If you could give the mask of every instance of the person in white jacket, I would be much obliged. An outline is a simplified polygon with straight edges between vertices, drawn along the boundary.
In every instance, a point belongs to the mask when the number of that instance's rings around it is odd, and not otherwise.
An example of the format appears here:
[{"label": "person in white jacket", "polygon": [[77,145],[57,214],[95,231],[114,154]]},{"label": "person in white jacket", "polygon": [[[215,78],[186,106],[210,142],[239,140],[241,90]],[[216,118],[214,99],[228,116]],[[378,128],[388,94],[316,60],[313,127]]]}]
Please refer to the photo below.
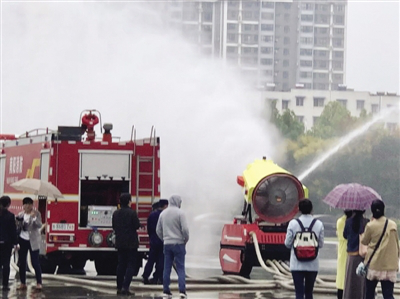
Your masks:
[{"label": "person in white jacket", "polygon": [[178,276],[178,281],[180,296],[182,299],[187,298],[186,293],[185,270],[185,257],[186,251],[185,246],[189,239],[189,230],[184,212],[180,209],[182,201],[180,196],[174,195],[169,198],[168,207],[161,213],[157,224],[156,232],[159,238],[163,241],[164,247],[164,261],[163,284],[163,298],[173,298],[170,289],[170,276],[173,262],[175,262]]},{"label": "person in white jacket", "polygon": [[41,215],[38,211],[33,209],[33,200],[29,197],[25,197],[23,200],[23,207],[24,211],[19,213],[16,218],[20,227],[19,242],[20,249],[19,250],[19,269],[21,283],[17,290],[27,290],[26,280],[27,253],[30,252],[31,260],[35,273],[37,283],[36,290],[42,290],[42,276],[39,258],[39,252],[41,239],[40,230],[42,226]]}]

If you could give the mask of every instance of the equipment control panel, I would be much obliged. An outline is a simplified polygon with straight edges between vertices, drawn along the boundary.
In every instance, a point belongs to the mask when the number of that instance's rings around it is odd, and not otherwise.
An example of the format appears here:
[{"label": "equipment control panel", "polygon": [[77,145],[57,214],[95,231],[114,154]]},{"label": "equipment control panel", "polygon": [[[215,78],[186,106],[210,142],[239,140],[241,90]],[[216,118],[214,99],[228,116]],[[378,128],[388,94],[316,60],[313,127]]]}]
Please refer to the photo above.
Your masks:
[{"label": "equipment control panel", "polygon": [[112,227],[112,216],[114,212],[118,208],[115,206],[104,206],[90,205],[92,206],[88,206],[88,221],[87,225],[91,227]]}]

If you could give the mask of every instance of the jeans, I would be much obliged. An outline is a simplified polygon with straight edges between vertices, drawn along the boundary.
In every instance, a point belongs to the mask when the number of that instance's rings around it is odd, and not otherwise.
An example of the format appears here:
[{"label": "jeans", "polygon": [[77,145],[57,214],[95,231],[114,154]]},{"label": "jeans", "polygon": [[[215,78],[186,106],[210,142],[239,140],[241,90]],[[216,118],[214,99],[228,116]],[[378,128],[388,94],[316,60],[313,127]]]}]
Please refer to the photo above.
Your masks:
[{"label": "jeans", "polygon": [[162,282],[163,280],[164,258],[163,248],[163,244],[158,244],[160,245],[150,245],[149,255],[143,274],[143,278],[148,279],[153,269],[154,264],[156,265],[155,268],[155,272],[153,273],[153,277],[158,283],[158,281]]},{"label": "jeans", "polygon": [[10,262],[12,249],[13,245],[6,243],[0,243],[0,268],[2,268],[2,283],[3,287],[8,287],[9,282],[10,270]]},{"label": "jeans", "polygon": [[292,271],[292,275],[294,283],[296,296],[296,299],[313,299],[313,291],[314,285],[317,275],[318,272],[310,271]]},{"label": "jeans", "polygon": [[134,273],[135,265],[137,258],[137,249],[127,248],[118,248],[118,255],[117,278],[117,289],[122,290],[129,291],[130,284]]},{"label": "jeans", "polygon": [[[382,290],[383,298],[386,299],[394,299],[393,293],[394,287],[394,283],[390,281],[386,280],[382,280],[381,282],[380,280]],[[366,279],[366,299],[374,299],[375,297],[375,291],[378,281],[376,280],[370,280]]]},{"label": "jeans", "polygon": [[27,255],[28,251],[30,252],[31,262],[33,267],[35,271],[35,273],[37,284],[42,284],[42,276],[40,264],[39,259],[39,249],[34,251],[32,249],[29,240],[24,240],[26,239],[19,238],[19,243],[20,247],[19,254],[19,266],[20,280],[22,284],[26,284],[26,273],[27,259]]},{"label": "jeans", "polygon": [[180,293],[186,293],[185,274],[185,256],[186,252],[185,248],[185,244],[164,244],[164,261],[163,284],[163,289],[164,293],[170,293],[170,277],[173,261],[176,265],[176,269],[178,276],[178,284]]}]

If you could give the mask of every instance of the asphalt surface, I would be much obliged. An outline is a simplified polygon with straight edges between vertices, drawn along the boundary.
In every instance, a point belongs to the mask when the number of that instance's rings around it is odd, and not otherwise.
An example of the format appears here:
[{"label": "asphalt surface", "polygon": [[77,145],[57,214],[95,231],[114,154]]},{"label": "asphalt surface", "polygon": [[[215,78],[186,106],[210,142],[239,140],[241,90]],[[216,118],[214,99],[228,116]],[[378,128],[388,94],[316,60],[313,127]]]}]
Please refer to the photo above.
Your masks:
[{"label": "asphalt surface", "polygon": [[[39,291],[35,290],[35,280],[32,276],[27,278],[28,288],[26,291],[18,291],[16,286],[20,283],[15,280],[15,271],[12,271],[10,282],[10,291],[1,293],[1,298],[20,299],[37,299],[42,298],[51,299],[76,298],[74,299],[93,298],[143,298],[154,299],[162,298],[162,285],[150,286],[144,286],[141,282],[140,278],[134,278],[131,286],[131,290],[134,294],[130,296],[122,296],[116,294],[115,279],[111,277],[98,277],[92,262],[88,262],[85,268],[86,272],[86,276],[57,276],[49,278],[44,276],[43,283],[43,290]],[[271,299],[290,299],[295,298],[294,292],[280,288],[264,287],[263,284],[273,280],[272,276],[264,271],[262,268],[254,268],[251,274],[252,281],[259,282],[262,287],[256,287],[252,285],[244,284],[236,285],[209,283],[205,283],[204,280],[210,280],[221,275],[221,271],[218,258],[212,257],[201,257],[187,256],[186,266],[188,278],[187,283],[187,292],[188,298],[214,299],[240,299],[244,298]],[[333,276],[336,272],[336,260],[331,258],[336,256],[336,245],[326,245],[325,249],[320,251],[320,275]],[[177,289],[176,275],[173,271],[171,288],[173,294],[173,298],[180,298]],[[332,299],[337,297],[333,294],[316,293],[313,299]],[[64,281],[69,279],[73,281]]]}]

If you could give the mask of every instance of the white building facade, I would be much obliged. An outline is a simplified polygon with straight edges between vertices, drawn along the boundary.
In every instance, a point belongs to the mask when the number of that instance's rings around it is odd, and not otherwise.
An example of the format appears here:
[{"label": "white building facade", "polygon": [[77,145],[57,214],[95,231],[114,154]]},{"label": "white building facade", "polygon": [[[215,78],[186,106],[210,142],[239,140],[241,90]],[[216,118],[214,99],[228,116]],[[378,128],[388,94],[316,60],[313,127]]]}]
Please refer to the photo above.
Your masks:
[{"label": "white building facade", "polygon": [[276,107],[280,113],[287,109],[291,110],[295,113],[298,120],[304,123],[306,131],[311,129],[320,116],[325,106],[332,101],[336,101],[340,103],[349,110],[352,116],[359,117],[364,108],[367,114],[377,115],[389,108],[395,107],[392,112],[385,116],[382,120],[385,124],[386,129],[393,130],[399,127],[400,121],[399,107],[400,103],[400,96],[395,93],[380,92],[374,93],[360,91],[346,90],[340,91],[298,89],[293,89],[287,92],[271,91],[262,91],[262,97],[268,102],[276,100]]}]

